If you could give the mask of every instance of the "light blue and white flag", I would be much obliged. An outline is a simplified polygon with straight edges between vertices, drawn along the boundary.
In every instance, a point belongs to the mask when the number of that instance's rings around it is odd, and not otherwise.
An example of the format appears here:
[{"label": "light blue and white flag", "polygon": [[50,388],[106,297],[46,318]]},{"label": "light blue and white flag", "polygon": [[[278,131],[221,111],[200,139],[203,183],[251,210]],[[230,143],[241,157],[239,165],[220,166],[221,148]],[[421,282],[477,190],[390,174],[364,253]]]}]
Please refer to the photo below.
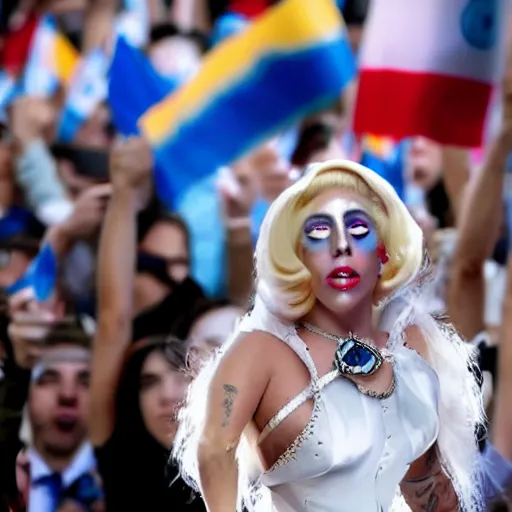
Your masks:
[{"label": "light blue and white flag", "polygon": [[5,109],[6,106],[11,102],[15,95],[16,89],[16,81],[14,77],[3,70],[0,70],[0,109]]},{"label": "light blue and white flag", "polygon": [[119,14],[115,22],[115,34],[122,36],[132,45],[137,48],[141,48],[148,43],[149,33],[149,13],[146,0],[124,0],[125,10]]},{"label": "light blue and white flag", "polygon": [[96,108],[102,101],[106,99],[108,90],[107,77],[108,68],[110,63],[108,58],[102,49],[98,48],[91,51],[80,63],[73,77],[62,113],[58,133],[58,138],[63,142],[69,142],[73,140],[78,130],[83,124],[93,113]]}]

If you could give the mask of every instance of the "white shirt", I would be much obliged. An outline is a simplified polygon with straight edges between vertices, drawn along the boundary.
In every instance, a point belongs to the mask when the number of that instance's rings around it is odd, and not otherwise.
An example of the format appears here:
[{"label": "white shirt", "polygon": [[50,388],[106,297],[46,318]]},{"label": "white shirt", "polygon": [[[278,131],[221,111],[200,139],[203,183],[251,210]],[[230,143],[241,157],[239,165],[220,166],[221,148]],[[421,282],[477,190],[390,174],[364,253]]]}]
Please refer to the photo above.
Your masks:
[{"label": "white shirt", "polygon": [[[30,466],[30,477],[31,481],[29,497],[28,512],[54,512],[52,509],[52,497],[47,486],[43,483],[39,484],[37,482],[41,479],[54,473],[33,447],[28,451],[28,455]],[[82,447],[78,450],[70,465],[61,473],[63,487],[64,489],[72,485],[80,477],[96,468],[96,462],[92,447],[89,443],[84,443]]]}]

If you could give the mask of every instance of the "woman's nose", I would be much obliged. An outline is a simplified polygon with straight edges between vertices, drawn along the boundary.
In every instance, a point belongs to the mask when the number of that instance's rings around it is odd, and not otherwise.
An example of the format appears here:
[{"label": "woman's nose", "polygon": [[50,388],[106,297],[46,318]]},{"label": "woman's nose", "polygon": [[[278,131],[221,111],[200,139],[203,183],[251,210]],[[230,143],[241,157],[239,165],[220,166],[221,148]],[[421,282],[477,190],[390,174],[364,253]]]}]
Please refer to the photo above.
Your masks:
[{"label": "woman's nose", "polygon": [[347,237],[343,231],[339,236],[333,237],[333,246],[332,250],[333,258],[337,258],[343,256],[351,256],[351,248]]}]

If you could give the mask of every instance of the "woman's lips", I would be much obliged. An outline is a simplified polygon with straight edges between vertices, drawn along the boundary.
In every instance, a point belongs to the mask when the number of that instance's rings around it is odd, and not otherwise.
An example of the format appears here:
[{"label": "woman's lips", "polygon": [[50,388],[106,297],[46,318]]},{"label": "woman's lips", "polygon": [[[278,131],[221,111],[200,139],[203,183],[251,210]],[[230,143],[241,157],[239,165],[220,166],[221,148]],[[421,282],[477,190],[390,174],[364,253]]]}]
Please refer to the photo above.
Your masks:
[{"label": "woman's lips", "polygon": [[357,272],[350,267],[346,266],[336,268],[326,277],[326,283],[332,288],[338,291],[347,291],[352,289],[358,285],[360,281],[360,277]]}]

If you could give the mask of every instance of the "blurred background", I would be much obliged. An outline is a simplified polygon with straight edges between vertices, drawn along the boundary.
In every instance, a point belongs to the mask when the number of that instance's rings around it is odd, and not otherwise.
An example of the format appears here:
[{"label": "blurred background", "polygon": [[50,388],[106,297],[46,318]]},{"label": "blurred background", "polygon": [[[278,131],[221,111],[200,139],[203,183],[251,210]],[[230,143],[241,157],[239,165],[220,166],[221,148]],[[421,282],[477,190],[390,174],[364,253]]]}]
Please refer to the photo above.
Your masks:
[{"label": "blurred background", "polygon": [[[511,238],[512,65],[508,58],[509,2],[417,0],[414,4],[405,0],[329,0],[321,10],[304,0],[2,0],[0,16],[0,511],[66,511],[205,510],[202,500],[182,480],[168,456],[177,426],[177,413],[200,361],[222,345],[249,304],[253,288],[253,252],[261,223],[270,204],[314,162],[343,157],[363,163],[389,180],[422,228],[435,271],[436,300],[468,342],[478,346],[489,429],[495,445],[510,467],[502,473],[502,489],[493,510],[506,510],[512,464],[511,412],[512,288],[507,269]],[[295,34],[294,56],[305,44],[308,26],[292,13],[308,4],[310,25],[323,27],[327,15],[336,29],[323,29],[321,50],[315,61],[288,61],[275,43],[279,32]],[[257,38],[251,30],[268,19],[274,20]],[[272,73],[258,60],[263,54],[276,65]],[[291,3],[289,19],[277,10]]]}]

